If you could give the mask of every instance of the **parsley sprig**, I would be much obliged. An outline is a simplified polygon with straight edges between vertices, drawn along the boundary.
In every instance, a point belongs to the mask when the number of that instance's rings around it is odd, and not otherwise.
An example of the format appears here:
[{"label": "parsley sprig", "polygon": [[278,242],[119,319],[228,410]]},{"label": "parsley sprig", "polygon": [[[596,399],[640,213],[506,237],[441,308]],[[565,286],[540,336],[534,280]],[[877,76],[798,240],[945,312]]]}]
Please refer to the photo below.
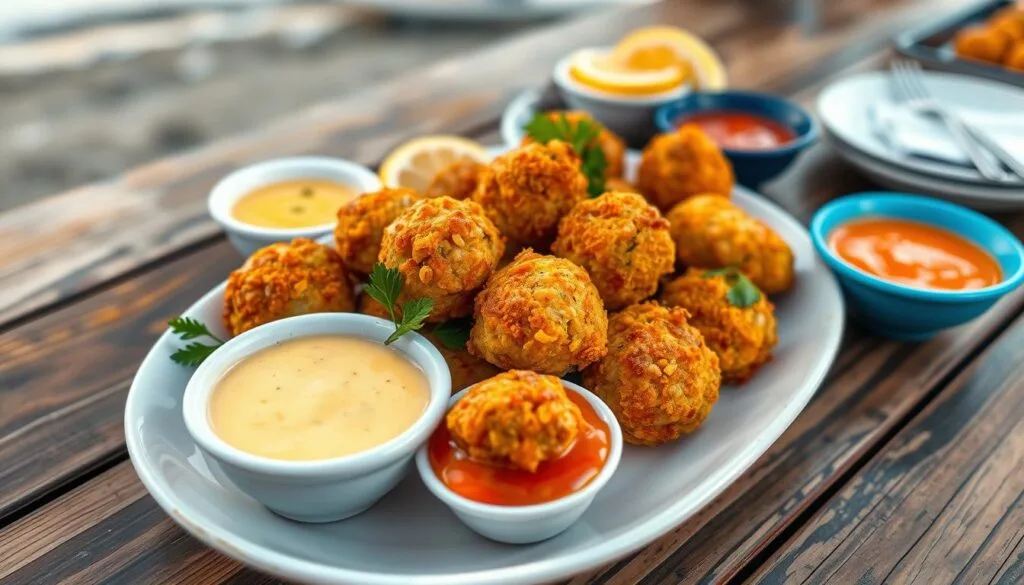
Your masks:
[{"label": "parsley sprig", "polygon": [[709,278],[721,275],[725,278],[730,287],[727,293],[727,300],[733,305],[740,308],[748,308],[760,300],[762,293],[753,282],[735,266],[727,266],[727,267],[709,270],[704,273],[704,278]]},{"label": "parsley sprig", "polygon": [[216,343],[210,344],[194,341],[175,351],[170,357],[176,363],[189,367],[196,367],[225,342],[210,331],[205,324],[195,319],[187,317],[177,317],[167,322],[172,332],[184,341],[206,338]]},{"label": "parsley sprig", "polygon": [[440,342],[447,348],[453,350],[460,350],[464,349],[469,338],[473,320],[469,317],[460,318],[450,319],[435,326],[433,332]]},{"label": "parsley sprig", "polygon": [[524,128],[529,137],[536,142],[546,144],[552,140],[560,140],[568,143],[581,158],[581,170],[588,182],[588,193],[591,198],[601,195],[605,190],[605,172],[608,163],[597,139],[604,128],[595,121],[582,119],[574,123],[570,122],[563,112],[553,119],[544,113],[537,113]]},{"label": "parsley sprig", "polygon": [[386,267],[379,262],[374,265],[364,292],[385,307],[396,328],[394,332],[385,340],[385,345],[389,345],[408,332],[418,330],[422,327],[433,308],[433,301],[428,298],[411,299],[398,307],[398,299],[404,283],[404,277],[398,269]]}]

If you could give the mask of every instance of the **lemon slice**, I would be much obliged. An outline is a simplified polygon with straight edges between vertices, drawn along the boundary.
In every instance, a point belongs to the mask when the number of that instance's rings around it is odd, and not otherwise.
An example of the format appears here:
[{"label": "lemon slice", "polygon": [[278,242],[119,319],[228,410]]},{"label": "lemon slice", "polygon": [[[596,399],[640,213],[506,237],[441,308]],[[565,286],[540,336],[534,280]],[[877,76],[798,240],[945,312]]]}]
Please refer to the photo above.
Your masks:
[{"label": "lemon slice", "polygon": [[685,80],[686,72],[683,68],[673,64],[663,68],[638,70],[622,67],[609,58],[610,54],[606,51],[595,49],[580,49],[570,56],[570,74],[576,81],[593,88],[611,93],[627,95],[645,95],[661,93],[679,87]]},{"label": "lemon slice", "polygon": [[490,156],[486,148],[475,142],[458,136],[444,135],[435,135],[416,138],[404,143],[391,152],[380,165],[379,174],[382,184],[386,187],[406,187],[424,192],[441,169],[465,157],[484,164],[490,160]]},{"label": "lemon slice", "polygon": [[619,67],[639,71],[660,70],[673,65],[692,68],[695,84],[698,88],[715,90],[727,88],[727,76],[725,68],[715,51],[700,38],[682,29],[662,26],[645,28],[635,31],[624,38],[614,47],[610,59]]}]

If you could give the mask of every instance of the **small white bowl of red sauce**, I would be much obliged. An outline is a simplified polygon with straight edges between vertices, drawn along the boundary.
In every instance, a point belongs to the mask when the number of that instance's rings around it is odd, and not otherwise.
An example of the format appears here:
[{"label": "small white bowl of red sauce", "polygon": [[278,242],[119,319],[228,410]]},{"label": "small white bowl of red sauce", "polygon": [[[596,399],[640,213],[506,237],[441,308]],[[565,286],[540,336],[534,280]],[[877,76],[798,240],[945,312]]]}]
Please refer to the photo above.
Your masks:
[{"label": "small white bowl of red sauce", "polygon": [[924,341],[944,329],[965,323],[981,315],[1003,296],[1017,288],[1024,282],[1024,247],[1016,236],[990,218],[958,205],[927,197],[879,192],[846,196],[833,201],[818,210],[810,223],[812,239],[819,253],[837,276],[851,311],[857,315],[857,321],[881,336],[908,341]]},{"label": "small white bowl of red sauce", "polygon": [[337,221],[337,210],[350,200],[364,193],[378,190],[382,187],[377,175],[362,165],[343,159],[310,156],[273,159],[238,169],[225,177],[213,187],[208,198],[208,209],[211,216],[225,231],[229,240],[242,255],[248,256],[258,249],[277,242],[288,242],[295,238],[316,239],[331,233]]},{"label": "small white bowl of red sauce", "polygon": [[818,130],[813,117],[796,103],[773,95],[754,92],[730,90],[718,92],[694,92],[661,107],[654,114],[654,122],[659,132],[673,132],[683,124],[694,124],[700,127],[719,145],[732,164],[737,181],[744,186],[755,188],[781,174],[796,158],[800,153],[817,140]]},{"label": "small white bowl of red sauce", "polygon": [[[595,395],[572,382],[560,380],[567,396],[580,410],[584,424],[575,440],[558,458],[541,462],[535,471],[475,460],[456,444],[444,421],[416,455],[417,469],[426,487],[453,511],[457,517],[471,529],[492,540],[512,544],[523,544],[537,542],[556,536],[571,527],[584,513],[615,472],[621,458],[623,447],[621,430],[611,410]],[[448,405],[450,411],[472,387],[455,394]]]}]

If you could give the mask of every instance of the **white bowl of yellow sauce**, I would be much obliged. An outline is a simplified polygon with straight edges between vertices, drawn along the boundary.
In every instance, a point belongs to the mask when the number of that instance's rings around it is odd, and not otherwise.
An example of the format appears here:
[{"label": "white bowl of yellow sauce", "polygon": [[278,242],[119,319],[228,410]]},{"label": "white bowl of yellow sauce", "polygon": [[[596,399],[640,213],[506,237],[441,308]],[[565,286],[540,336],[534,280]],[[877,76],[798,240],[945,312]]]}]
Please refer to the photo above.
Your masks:
[{"label": "white bowl of yellow sauce", "polygon": [[299,237],[315,239],[331,233],[336,223],[338,208],[364,193],[379,190],[381,186],[378,176],[362,165],[347,160],[325,157],[291,157],[271,160],[238,169],[225,177],[213,187],[208,198],[208,209],[212,217],[225,231],[230,241],[246,257],[258,249],[276,242],[286,242]]},{"label": "white bowl of yellow sauce", "polygon": [[391,321],[350,313],[322,313],[289,318],[260,326],[226,342],[200,365],[185,388],[182,411],[186,427],[214,473],[222,475],[251,497],[282,516],[304,522],[333,522],[365,511],[393,488],[409,471],[414,454],[442,420],[451,391],[450,373],[441,355],[428,340],[416,333],[407,334],[388,347],[382,343],[395,330]]}]

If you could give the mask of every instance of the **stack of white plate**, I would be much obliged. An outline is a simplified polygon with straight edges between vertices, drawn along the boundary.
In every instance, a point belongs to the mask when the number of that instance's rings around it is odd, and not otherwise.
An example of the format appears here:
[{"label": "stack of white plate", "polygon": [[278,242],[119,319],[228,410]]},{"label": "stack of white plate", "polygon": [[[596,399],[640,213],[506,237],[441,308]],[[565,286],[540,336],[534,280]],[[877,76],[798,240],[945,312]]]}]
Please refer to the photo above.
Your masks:
[{"label": "stack of white plate", "polygon": [[[943,156],[943,152],[961,156],[951,138],[938,121],[907,119],[914,116],[894,98],[888,73],[872,72],[845,78],[830,85],[821,92],[818,101],[818,113],[826,136],[841,157],[882,186],[944,198],[973,208],[992,211],[999,210],[1024,209],[1024,179],[1010,174],[1004,180],[994,181],[985,178],[965,161],[952,160],[958,156]],[[1024,90],[1005,84],[957,74],[925,72],[923,81],[932,95],[948,108],[969,121],[980,120],[987,130],[1002,134],[1001,138],[1013,141],[1016,133],[1022,140],[1014,146],[1017,157],[1024,156]]]}]

